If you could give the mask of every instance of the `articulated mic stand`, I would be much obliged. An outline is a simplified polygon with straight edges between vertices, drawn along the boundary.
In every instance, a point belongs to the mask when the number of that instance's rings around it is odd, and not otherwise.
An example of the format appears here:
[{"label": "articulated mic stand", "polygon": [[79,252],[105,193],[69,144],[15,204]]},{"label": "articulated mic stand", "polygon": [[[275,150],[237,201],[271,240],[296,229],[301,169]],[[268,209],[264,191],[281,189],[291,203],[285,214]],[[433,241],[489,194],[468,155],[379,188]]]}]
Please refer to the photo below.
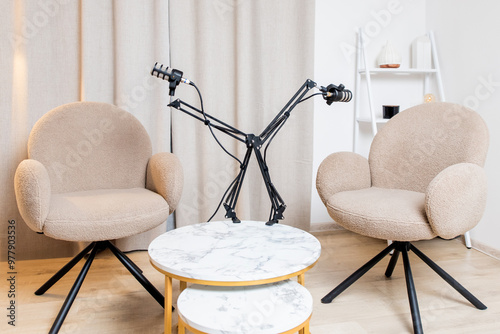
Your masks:
[{"label": "articulated mic stand", "polygon": [[[349,102],[353,94],[348,90],[344,90],[344,85],[320,87],[321,93],[314,94],[304,99],[305,95],[313,88],[317,87],[316,83],[308,79],[262,132],[258,135],[243,132],[204,112],[203,105],[201,110],[178,99],[168,105],[189,115],[201,121],[206,125],[228,135],[245,144],[247,148],[246,154],[240,166],[240,170],[236,178],[230,185],[223,205],[226,211],[225,218],[231,218],[234,223],[241,223],[236,214],[235,209],[251,156],[254,153],[262,175],[272,206],[270,215],[266,225],[273,225],[284,218],[283,213],[286,209],[286,205],[271,180],[265,156],[265,151],[272,140],[288,119],[292,110],[300,103],[315,95],[322,94],[329,106],[333,101]],[[173,96],[176,86],[181,82],[194,86],[198,90],[192,81],[182,78],[182,71],[160,67],[156,63],[150,74],[169,81],[170,95]],[[267,141],[263,156],[260,150]]]}]

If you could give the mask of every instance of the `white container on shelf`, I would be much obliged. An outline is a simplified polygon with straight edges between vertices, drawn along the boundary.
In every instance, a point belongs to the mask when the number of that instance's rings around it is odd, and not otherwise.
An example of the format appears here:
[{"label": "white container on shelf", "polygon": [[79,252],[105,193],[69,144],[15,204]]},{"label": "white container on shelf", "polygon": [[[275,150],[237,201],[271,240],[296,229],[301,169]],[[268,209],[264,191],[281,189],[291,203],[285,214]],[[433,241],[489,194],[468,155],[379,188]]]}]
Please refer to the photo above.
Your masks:
[{"label": "white container on shelf", "polygon": [[412,46],[412,67],[416,69],[432,69],[432,62],[431,43],[430,38],[426,35],[417,38],[413,41]]}]

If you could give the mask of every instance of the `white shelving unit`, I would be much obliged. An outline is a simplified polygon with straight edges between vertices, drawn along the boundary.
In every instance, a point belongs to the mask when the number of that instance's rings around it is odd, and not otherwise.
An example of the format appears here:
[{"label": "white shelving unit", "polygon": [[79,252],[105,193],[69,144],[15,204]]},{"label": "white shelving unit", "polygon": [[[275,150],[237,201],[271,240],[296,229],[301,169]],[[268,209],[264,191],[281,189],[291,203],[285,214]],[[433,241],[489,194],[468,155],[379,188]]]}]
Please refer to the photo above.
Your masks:
[{"label": "white shelving unit", "polygon": [[[431,78],[436,80],[437,93],[440,101],[445,101],[445,97],[434,35],[430,30],[427,34],[431,43],[431,52],[434,68],[430,69],[398,68],[376,68],[368,66],[366,51],[361,30],[358,31],[356,68],[355,93],[354,108],[354,125],[353,152],[357,152],[357,148],[359,140],[359,127],[360,123],[370,123],[372,135],[376,136],[378,124],[386,123],[389,119],[384,119],[380,117],[376,117],[373,95],[372,76],[392,75],[394,80],[399,80],[398,76],[422,75],[424,82],[424,94],[429,93],[429,85]],[[360,100],[361,96],[360,92],[363,76],[366,85],[369,109],[369,116],[360,116]],[[469,232],[465,232],[464,236],[466,247],[472,248]]]},{"label": "white shelving unit", "polygon": [[[424,94],[429,92],[430,81],[433,77],[436,81],[439,101],[445,101],[444,93],[436,47],[433,33],[431,31],[427,34],[431,42],[431,53],[434,64],[434,69],[396,68],[376,68],[368,66],[366,51],[361,30],[358,33],[357,47],[356,70],[354,111],[353,151],[357,153],[359,140],[359,127],[360,123],[370,123],[372,135],[375,136],[377,132],[377,125],[385,123],[389,120],[380,117],[376,117],[373,94],[372,77],[391,75],[395,81],[407,76],[418,75],[422,76],[424,81]],[[361,109],[360,105],[362,80],[366,86],[369,110],[369,115],[361,116]]]}]

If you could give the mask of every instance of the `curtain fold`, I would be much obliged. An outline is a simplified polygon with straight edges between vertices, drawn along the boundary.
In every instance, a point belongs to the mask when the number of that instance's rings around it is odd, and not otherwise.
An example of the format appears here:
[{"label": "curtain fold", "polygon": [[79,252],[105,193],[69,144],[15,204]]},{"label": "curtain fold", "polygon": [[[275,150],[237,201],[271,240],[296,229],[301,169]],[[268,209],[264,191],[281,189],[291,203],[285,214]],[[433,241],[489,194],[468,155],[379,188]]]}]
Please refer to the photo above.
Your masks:
[{"label": "curtain fold", "polygon": [[[4,4],[7,8],[2,8],[2,29],[1,48],[3,53],[0,61],[8,76],[1,76],[2,87],[1,110],[2,155],[0,164],[2,196],[1,210],[2,242],[6,235],[8,221],[16,221],[16,259],[58,256],[71,256],[77,246],[73,243],[53,240],[30,230],[22,220],[17,210],[14,192],[13,176],[19,162],[27,157],[27,141],[29,133],[35,122],[44,114],[56,106],[78,100],[80,88],[79,53],[79,6],[77,1],[62,5],[42,6],[38,3],[26,1],[8,2]],[[1,252],[1,259],[5,261],[7,253]]]},{"label": "curtain fold", "polygon": [[[205,111],[247,133],[259,134],[306,80],[313,76],[314,10],[314,1],[286,0],[264,1],[221,1],[170,0],[171,67],[182,70],[185,76],[196,83],[203,95]],[[178,155],[185,169],[186,176],[183,198],[176,212],[177,227],[205,221],[211,216],[223,194],[239,170],[239,163],[224,153],[214,140],[204,124],[174,109],[172,113],[172,140],[173,152]],[[287,206],[284,223],[308,230],[310,223],[310,211],[312,160],[312,104],[308,101],[295,108],[289,120],[273,141],[267,153],[270,174],[274,184]],[[268,221],[271,205],[258,166],[252,157],[236,210],[240,219]],[[214,130],[219,140],[230,151],[242,161],[246,150],[245,145]],[[186,102],[199,107],[199,99],[192,87],[178,86],[176,96]],[[213,220],[224,220],[225,209],[221,208]]]},{"label": "curtain fold", "polygon": [[[159,0],[153,1],[120,1],[114,0],[112,9],[115,14],[113,18],[114,66],[114,98],[115,104],[131,113],[138,118],[148,131],[153,144],[153,153],[166,151],[170,153],[170,112],[167,106],[169,102],[167,87],[159,80],[151,76],[151,68],[159,58],[169,62],[168,17],[168,2]],[[167,230],[167,225],[163,224],[148,232],[116,241],[117,246],[124,251],[136,249],[146,249],[151,241],[157,236]]]},{"label": "curtain fold", "polygon": [[[0,63],[2,75],[0,79],[1,135],[0,185],[2,189],[0,208],[0,222],[2,246],[6,238],[8,221],[16,221],[17,259],[71,256],[79,248],[77,244],[52,239],[31,231],[22,220],[18,212],[14,194],[13,177],[19,162],[27,157],[27,139],[32,127],[39,118],[52,109],[63,104],[80,100],[105,102],[115,104],[130,112],[140,120],[150,135],[153,146],[153,152],[170,151],[170,112],[167,107],[168,101],[168,89],[149,74],[152,65],[159,59],[169,62],[168,2],[160,0],[142,1],[136,0],[34,1],[20,0],[3,2],[0,14]],[[146,248],[150,240],[167,229],[164,224],[158,228],[139,236],[116,241],[125,250]],[[4,261],[7,255],[2,251],[0,260]]]}]

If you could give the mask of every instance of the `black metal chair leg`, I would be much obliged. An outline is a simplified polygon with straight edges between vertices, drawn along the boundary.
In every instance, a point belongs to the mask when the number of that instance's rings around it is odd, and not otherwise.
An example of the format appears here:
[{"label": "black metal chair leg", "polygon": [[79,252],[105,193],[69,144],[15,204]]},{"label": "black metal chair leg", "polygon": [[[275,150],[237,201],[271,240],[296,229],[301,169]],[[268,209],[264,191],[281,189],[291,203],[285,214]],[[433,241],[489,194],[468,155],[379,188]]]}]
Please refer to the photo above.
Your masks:
[{"label": "black metal chair leg", "polygon": [[[414,332],[416,334],[422,334],[423,332],[422,324],[419,309],[417,297],[414,284],[410,265],[408,256],[408,252],[405,247],[400,250],[402,254],[403,261],[407,287],[408,295],[410,306]],[[404,247],[406,243],[402,243]]]},{"label": "black metal chair leg", "polygon": [[450,275],[424,254],[414,246],[410,244],[410,249],[442,278],[477,308],[481,310],[487,309],[487,307],[466,289]]},{"label": "black metal chair leg", "polygon": [[41,295],[43,294],[56,283],[68,272],[96,245],[96,242],[93,242],[90,244],[70,261],[56,273],[45,283],[37,290],[35,291],[35,295]]},{"label": "black metal chair leg", "polygon": [[151,295],[164,309],[164,297],[146,278],[142,273],[142,271],[138,270],[136,265],[127,257],[118,249],[110,242],[108,240],[107,244],[110,249],[113,253],[120,261],[129,271],[141,284]]},{"label": "black metal chair leg", "polygon": [[111,246],[110,245],[114,246],[114,249],[122,255],[127,262],[135,268],[138,272],[143,273],[142,269],[137,266],[128,256],[113,244],[112,243],[111,241],[106,241],[106,247],[110,248],[111,250]]},{"label": "black metal chair leg", "polygon": [[81,270],[77,278],[64,302],[48,334],[54,334],[58,333],[72,305],[86,276],[98,250],[98,247],[94,247],[90,255]]},{"label": "black metal chair leg", "polygon": [[400,252],[398,251],[400,250],[395,249],[391,257],[391,259],[386,270],[385,275],[387,277],[391,277],[398,260]]},{"label": "black metal chair leg", "polygon": [[321,299],[321,303],[329,303],[336,297],[361,277],[367,272],[375,265],[379,262],[390,252],[395,248],[396,244],[397,243],[393,243],[386,248],[369,261],[350,276],[341,283],[329,293]]}]

